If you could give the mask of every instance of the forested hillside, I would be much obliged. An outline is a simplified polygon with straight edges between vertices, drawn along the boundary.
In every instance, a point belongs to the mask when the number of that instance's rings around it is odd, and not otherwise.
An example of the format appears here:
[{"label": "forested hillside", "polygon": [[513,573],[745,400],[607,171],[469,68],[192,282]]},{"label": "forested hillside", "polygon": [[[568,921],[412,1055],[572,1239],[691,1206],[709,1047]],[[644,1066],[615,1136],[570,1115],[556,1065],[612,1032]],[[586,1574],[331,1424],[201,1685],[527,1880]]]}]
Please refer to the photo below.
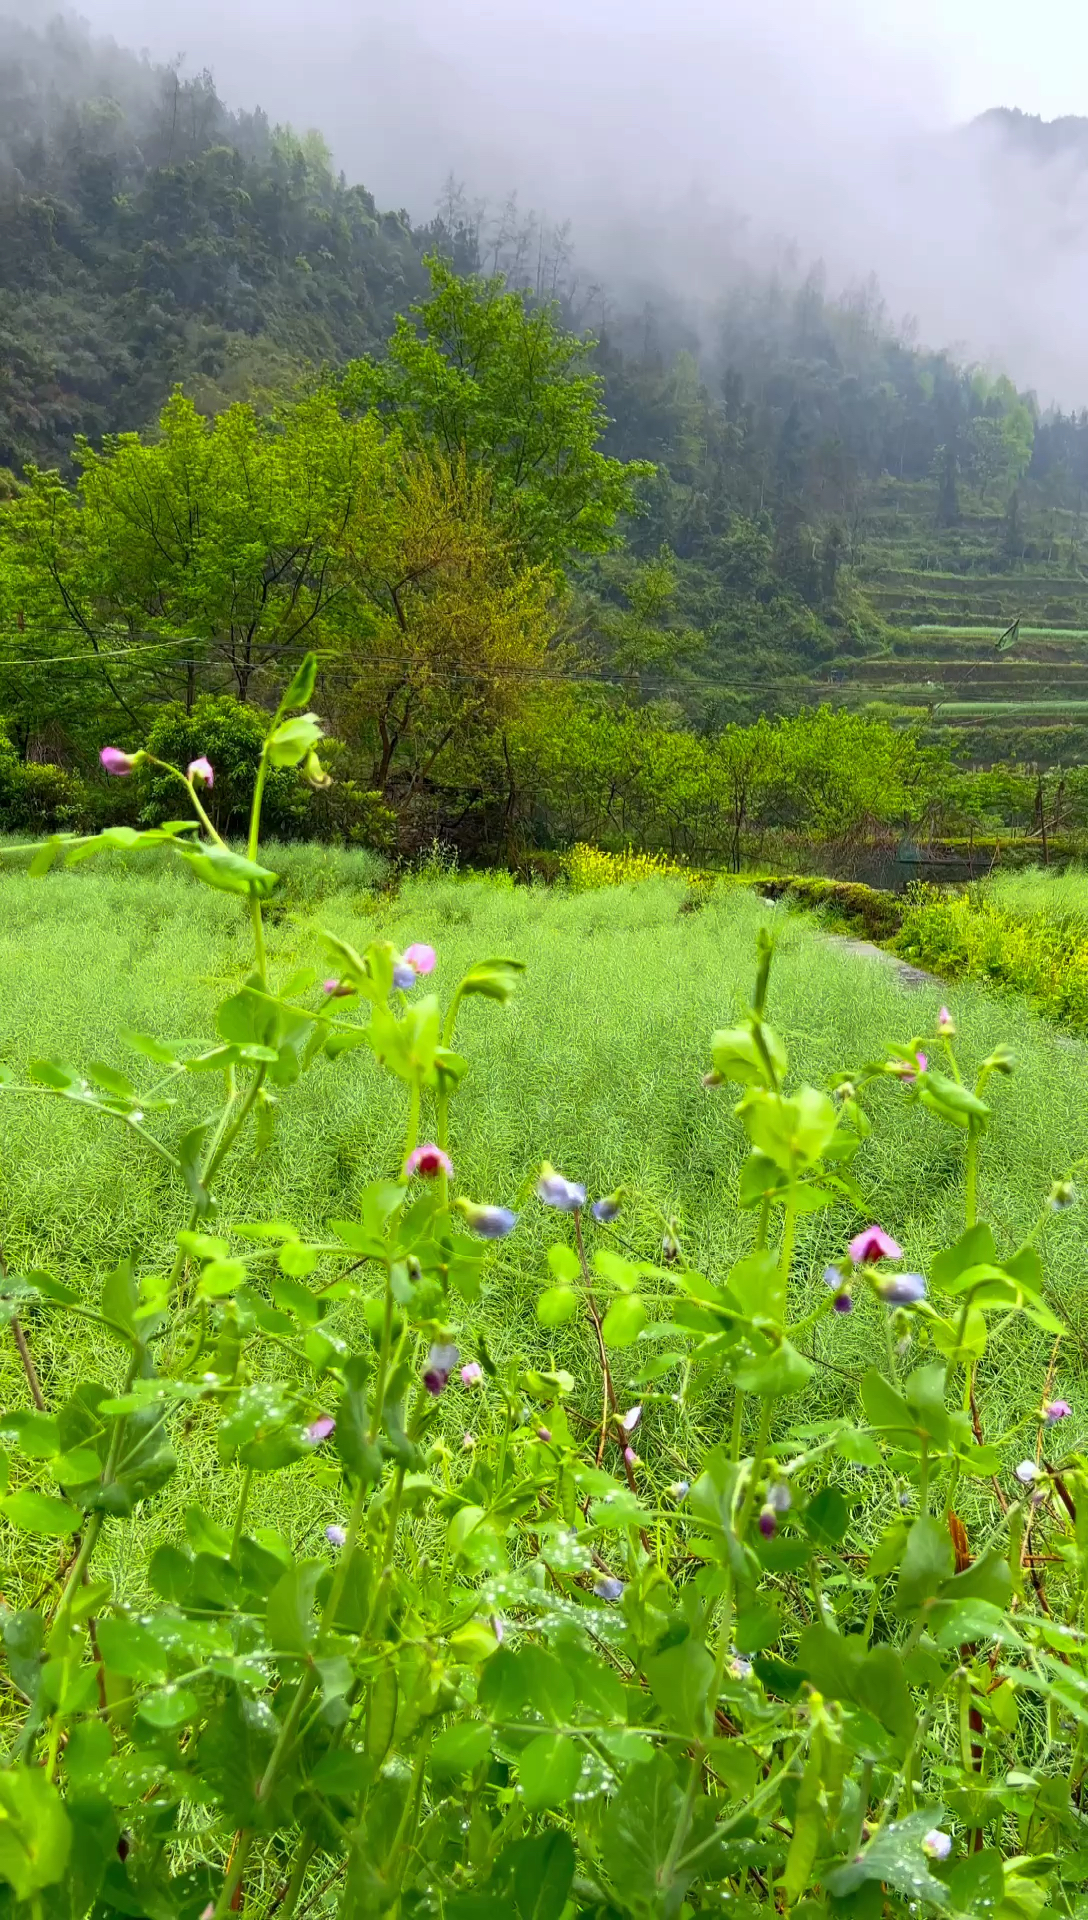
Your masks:
[{"label": "forested hillside", "polygon": [[[567,230],[544,230],[514,199],[489,211],[451,181],[433,218],[379,211],[367,190],[337,177],[322,141],[226,108],[210,78],[157,67],[58,20],[42,30],[0,20],[0,486],[10,497],[0,543],[0,708],[29,812],[83,818],[96,740],[144,725],[188,726],[200,700],[252,702],[266,699],[277,662],[316,639],[339,698],[344,806],[323,798],[325,827],[409,843],[430,832],[485,845],[631,835],[736,854],[759,786],[771,827],[801,827],[812,752],[752,763],[728,794],[704,756],[772,718],[828,702],[929,752],[929,771],[851,801],[853,826],[1041,816],[1040,770],[1088,761],[1088,582],[1083,565],[1088,416],[1046,413],[1008,380],[918,345],[892,323],[872,282],[835,296],[818,269],[775,279],[730,273],[697,310],[673,287],[636,315],[587,278]],[[1021,769],[1000,801],[949,800],[947,768],[998,763]]]}]

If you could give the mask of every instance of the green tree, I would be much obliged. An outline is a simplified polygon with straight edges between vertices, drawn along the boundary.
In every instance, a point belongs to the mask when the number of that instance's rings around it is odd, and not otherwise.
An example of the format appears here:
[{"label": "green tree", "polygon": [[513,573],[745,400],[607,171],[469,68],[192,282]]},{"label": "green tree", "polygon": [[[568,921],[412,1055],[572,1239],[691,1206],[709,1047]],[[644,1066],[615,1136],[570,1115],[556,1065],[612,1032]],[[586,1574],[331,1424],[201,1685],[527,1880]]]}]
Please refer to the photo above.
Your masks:
[{"label": "green tree", "polygon": [[618,517],[636,511],[635,481],[653,472],[647,462],[624,463],[601,452],[598,444],[607,425],[601,376],[589,365],[593,343],[561,328],[553,307],[534,304],[525,293],[508,291],[502,278],[458,277],[444,261],[430,258],[432,297],[399,317],[385,357],[357,359],[342,374],[335,388],[346,414],[355,419],[373,409],[397,426],[407,446],[420,447],[433,440],[451,461],[460,456],[491,475],[491,507],[524,560],[560,569],[572,555],[602,553],[618,542]]}]

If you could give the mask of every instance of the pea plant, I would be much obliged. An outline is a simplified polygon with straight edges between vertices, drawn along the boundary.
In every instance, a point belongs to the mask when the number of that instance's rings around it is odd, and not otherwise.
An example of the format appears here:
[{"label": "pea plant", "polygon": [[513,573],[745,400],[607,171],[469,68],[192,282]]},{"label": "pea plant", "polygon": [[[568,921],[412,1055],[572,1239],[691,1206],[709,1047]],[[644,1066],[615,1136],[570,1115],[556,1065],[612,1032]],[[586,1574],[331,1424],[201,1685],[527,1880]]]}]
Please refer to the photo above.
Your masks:
[{"label": "pea plant", "polygon": [[[1007,1431],[984,1435],[975,1380],[998,1328],[1025,1319],[1056,1352],[1064,1327],[1047,1292],[1040,1244],[1074,1189],[1057,1183],[1024,1246],[1004,1250],[977,1211],[990,1086],[1014,1064],[1001,1049],[967,1075],[951,1016],[825,1090],[797,1083],[767,1013],[772,949],[761,940],[750,1014],[712,1039],[706,1087],[740,1089],[736,1115],[748,1143],[738,1189],[738,1259],[696,1272],[672,1219],[646,1256],[626,1237],[623,1187],[591,1200],[580,1181],[545,1164],[517,1195],[459,1193],[451,1114],[469,1066],[454,1044],[465,999],[508,1000],[521,969],[502,957],[474,965],[443,1004],[427,989],[434,949],[327,940],[329,977],[273,975],[261,915],[277,877],[258,860],[266,770],[290,765],[321,782],[312,659],[301,668],[268,728],[245,855],[222,844],[200,800],[215,772],[205,759],[173,770],[189,814],[158,829],[53,839],[30,854],[34,873],[114,847],[161,844],[204,884],[236,894],[253,930],[253,969],[219,1008],[207,1046],[177,1049],[152,1035],[129,1036],[146,1076],[140,1086],[114,1066],[36,1062],[2,1097],[67,1099],[130,1131],[166,1164],[178,1197],[173,1257],[122,1261],[90,1299],[74,1275],[4,1267],[0,1305],[25,1369],[26,1403],[3,1413],[3,1514],[14,1589],[20,1552],[54,1570],[24,1606],[4,1605],[0,1868],[5,1913],[42,1920],[121,1915],[176,1920],[325,1913],[488,1920],[693,1914],[972,1915],[1021,1920],[1080,1913],[1088,1859],[1082,1797],[1088,1758],[1088,1476],[1066,1450],[1052,1364],[1028,1413]],[[266,1142],[278,1102],[317,1063],[364,1048],[380,1064],[404,1125],[399,1160],[317,1239],[285,1222],[226,1218],[223,1168]],[[798,1221],[819,1209],[866,1219],[855,1170],[887,1082],[963,1146],[964,1230],[922,1273],[907,1271],[890,1223],[862,1225],[815,1276],[798,1253]],[[548,1367],[490,1353],[480,1320],[494,1241],[515,1264],[523,1206],[548,1207],[559,1222],[529,1344]],[[342,1515],[315,1553],[249,1518],[256,1478],[312,1471],[316,1456],[339,1486]],[[868,1292],[886,1336],[832,1418],[809,1418],[816,1348]],[[49,1405],[26,1330],[51,1311],[86,1331],[87,1378]],[[166,1528],[153,1515],[195,1437],[214,1434],[220,1485]],[[177,1137],[171,1116],[182,1085],[207,1093],[205,1117]],[[104,749],[104,765],[123,778],[141,759]]]}]

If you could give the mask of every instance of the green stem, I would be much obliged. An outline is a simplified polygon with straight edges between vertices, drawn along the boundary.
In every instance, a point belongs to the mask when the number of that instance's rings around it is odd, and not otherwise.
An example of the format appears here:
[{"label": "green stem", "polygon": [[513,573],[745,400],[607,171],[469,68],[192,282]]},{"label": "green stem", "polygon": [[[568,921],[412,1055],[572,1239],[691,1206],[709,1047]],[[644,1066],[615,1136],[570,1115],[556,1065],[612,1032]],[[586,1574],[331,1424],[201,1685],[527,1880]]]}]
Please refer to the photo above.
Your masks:
[{"label": "green stem", "polygon": [[266,950],[261,903],[255,886],[251,885],[249,889],[250,918],[254,944],[256,969],[262,985],[267,987],[268,982]]},{"label": "green stem", "polygon": [[245,1470],[237,1504],[229,1557],[233,1560],[240,1545],[245,1517],[253,1476],[253,1467],[247,1466]]},{"label": "green stem", "polygon": [[760,1423],[748,1482],[736,1529],[738,1540],[744,1542],[754,1508],[758,1481],[762,1472],[763,1463],[769,1438],[772,1415],[772,1402],[769,1397],[764,1397],[761,1404]]},{"label": "green stem", "polygon": [[70,1618],[75,1595],[83,1580],[96,1546],[104,1518],[102,1512],[96,1512],[91,1515],[85,1528],[78,1553],[63,1590],[52,1632],[56,1635],[62,1627],[66,1633],[70,1625]]},{"label": "green stem", "polygon": [[977,1222],[977,1186],[979,1135],[972,1125],[969,1135],[966,1158],[965,1191],[965,1224],[968,1229],[973,1227]]}]

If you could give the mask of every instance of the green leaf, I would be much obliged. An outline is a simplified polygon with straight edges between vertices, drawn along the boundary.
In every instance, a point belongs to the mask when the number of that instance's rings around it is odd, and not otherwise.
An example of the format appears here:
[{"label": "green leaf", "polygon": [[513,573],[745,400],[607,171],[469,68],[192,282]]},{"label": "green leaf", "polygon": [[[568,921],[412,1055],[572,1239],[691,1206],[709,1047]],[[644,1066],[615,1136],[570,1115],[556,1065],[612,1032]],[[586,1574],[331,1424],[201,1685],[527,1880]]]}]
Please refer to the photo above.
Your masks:
[{"label": "green leaf", "polygon": [[519,1782],[526,1807],[533,1812],[565,1804],[571,1797],[578,1783],[582,1768],[582,1753],[577,1743],[569,1735],[545,1732],[535,1737],[522,1752],[519,1762]]},{"label": "green leaf", "polygon": [[461,996],[481,995],[503,1003],[507,1002],[516,990],[526,966],[524,962],[507,958],[492,958],[477,963],[470,968],[461,982],[458,991]]},{"label": "green leaf", "polygon": [[77,1531],[83,1523],[83,1514],[69,1502],[53,1496],[24,1489],[0,1501],[0,1509],[9,1522],[22,1531],[54,1537],[65,1537]]},{"label": "green leaf", "polygon": [[[750,1024],[727,1030],[719,1030],[711,1036],[711,1055],[715,1071],[722,1080],[753,1086],[765,1086],[768,1082],[767,1068]],[[763,1026],[762,1038],[777,1078],[781,1081],[787,1071],[787,1056],[781,1041],[769,1027]]]},{"label": "green leaf", "polygon": [[314,1599],[318,1579],[323,1570],[321,1563],[313,1562],[290,1567],[282,1576],[270,1594],[266,1617],[266,1635],[274,1652],[307,1655],[313,1646],[317,1630],[313,1615]]},{"label": "green leaf", "polygon": [[922,1078],[919,1096],[922,1103],[938,1117],[961,1129],[974,1128],[982,1131],[988,1123],[990,1108],[972,1091],[945,1075],[931,1069]]},{"label": "green leaf", "polygon": [[848,1896],[867,1881],[884,1882],[906,1899],[928,1902],[946,1911],[950,1904],[948,1889],[930,1873],[923,1843],[928,1832],[941,1827],[943,1808],[936,1807],[911,1814],[880,1829],[848,1865],[835,1869],[826,1876],[827,1889],[838,1899]]},{"label": "green leaf", "polygon": [[954,1555],[948,1527],[932,1516],[920,1515],[909,1528],[896,1595],[896,1607],[901,1614],[913,1612],[938,1591],[943,1581],[953,1573]]},{"label": "green leaf", "polygon": [[579,1295],[573,1288],[568,1286],[557,1286],[545,1290],[536,1301],[536,1315],[543,1326],[554,1327],[567,1321],[578,1311]]},{"label": "green leaf", "polygon": [[261,899],[269,897],[278,883],[278,875],[227,848],[204,844],[200,848],[178,846],[175,850],[179,858],[185,861],[198,879],[213,889],[248,896],[251,892]]},{"label": "green leaf", "polygon": [[306,654],[296,671],[282,699],[281,706],[283,710],[292,711],[307,707],[312,698],[315,686],[318,667],[318,658],[317,653],[311,652]]},{"label": "green leaf", "polygon": [[505,1886],[512,1880],[513,1905],[518,1920],[562,1920],[572,1886],[576,1865],[576,1855],[572,1840],[566,1832],[553,1829],[512,1843],[503,1850],[492,1878]]},{"label": "green leaf", "polygon": [[316,746],[323,734],[321,723],[315,714],[307,713],[282,722],[266,739],[264,751],[271,766],[281,768],[297,766]]},{"label": "green leaf", "polygon": [[768,1398],[785,1397],[803,1391],[812,1376],[812,1364],[786,1339],[764,1356],[745,1360],[731,1369],[734,1383],[740,1390]]},{"label": "green leaf", "polygon": [[161,1731],[171,1731],[196,1718],[200,1710],[200,1703],[195,1693],[186,1687],[171,1684],[141,1697],[138,1707],[139,1716],[150,1726]]},{"label": "green leaf", "polygon": [[491,1729],[487,1722],[468,1721],[445,1729],[436,1738],[431,1748],[430,1767],[432,1775],[439,1779],[460,1777],[475,1770],[490,1751]]},{"label": "green leaf", "polygon": [[613,1301],[604,1317],[601,1332],[606,1345],[615,1348],[629,1347],[635,1341],[648,1319],[647,1310],[640,1296],[636,1294],[622,1294]]},{"label": "green leaf", "polygon": [[780,1327],[785,1317],[786,1284],[777,1260],[770,1252],[764,1250],[746,1256],[735,1263],[728,1276],[727,1287],[744,1314],[750,1318],[768,1320]]},{"label": "green leaf", "polygon": [[98,1645],[108,1668],[120,1675],[143,1683],[155,1682],[164,1678],[168,1670],[168,1660],[164,1648],[147,1628],[135,1620],[110,1615],[99,1619],[97,1626]]},{"label": "green leaf", "polygon": [[804,1512],[805,1529],[817,1544],[826,1547],[840,1546],[849,1528],[850,1510],[842,1491],[832,1486],[825,1486],[814,1495]]},{"label": "green leaf", "polygon": [[68,1865],[72,1841],[72,1826],[58,1792],[40,1767],[23,1764],[0,1771],[0,1880],[11,1887],[17,1901],[27,1901],[63,1879]]},{"label": "green leaf", "polygon": [[556,1280],[565,1283],[572,1283],[581,1279],[581,1264],[575,1250],[563,1242],[552,1243],[548,1250],[547,1257],[549,1267]]}]

